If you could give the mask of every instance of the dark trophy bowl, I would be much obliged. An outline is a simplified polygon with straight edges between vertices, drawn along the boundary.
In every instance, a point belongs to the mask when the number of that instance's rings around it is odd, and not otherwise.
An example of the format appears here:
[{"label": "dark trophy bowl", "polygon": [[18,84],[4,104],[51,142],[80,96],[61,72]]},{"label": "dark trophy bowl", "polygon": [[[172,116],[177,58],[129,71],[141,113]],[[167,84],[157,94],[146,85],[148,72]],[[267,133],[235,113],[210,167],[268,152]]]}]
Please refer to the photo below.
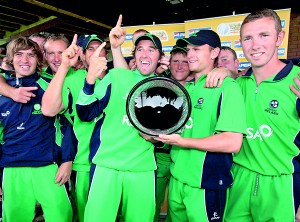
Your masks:
[{"label": "dark trophy bowl", "polygon": [[170,134],[179,131],[185,124],[190,116],[191,110],[191,103],[189,95],[184,87],[176,81],[166,77],[151,77],[137,83],[132,89],[127,97],[126,110],[129,119],[132,125],[141,132],[151,136],[156,136],[160,134]]}]

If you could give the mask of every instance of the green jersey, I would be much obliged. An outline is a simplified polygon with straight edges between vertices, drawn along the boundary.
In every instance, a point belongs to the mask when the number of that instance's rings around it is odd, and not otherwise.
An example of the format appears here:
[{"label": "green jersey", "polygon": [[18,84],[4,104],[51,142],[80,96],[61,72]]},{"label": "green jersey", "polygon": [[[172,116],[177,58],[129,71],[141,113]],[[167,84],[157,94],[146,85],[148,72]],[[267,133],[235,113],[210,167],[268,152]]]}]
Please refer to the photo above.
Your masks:
[{"label": "green jersey", "polygon": [[234,162],[250,170],[264,175],[277,176],[284,174],[290,174],[294,172],[295,165],[297,162],[295,157],[299,155],[300,141],[300,137],[299,133],[300,125],[299,119],[300,107],[300,102],[296,95],[289,89],[289,85],[294,83],[293,78],[299,75],[300,68],[290,63],[277,74],[263,81],[257,87],[255,77],[251,71],[237,79],[243,93],[246,107],[247,125],[247,137],[244,139],[241,151],[234,156]]},{"label": "green jersey", "polygon": [[[206,80],[206,75],[202,75],[196,83],[192,82],[187,82],[185,86],[191,98],[192,106],[191,116],[182,133],[182,137],[187,138],[204,138],[218,133],[229,132],[246,133],[246,126],[245,107],[241,91],[239,87],[234,80],[228,77],[224,79],[224,82],[220,88],[203,88]],[[231,185],[233,180],[230,171],[232,164],[232,153],[226,153],[207,152],[203,150],[184,148],[172,145],[171,156],[172,161],[170,169],[173,177],[182,183],[186,183],[190,186],[206,189],[223,190],[227,188]]]},{"label": "green jersey", "polygon": [[[124,69],[117,68],[109,71],[109,72],[98,85],[94,86],[86,83],[78,98],[76,107],[79,116],[86,121],[90,121],[90,118],[101,115],[104,111],[105,118],[97,136],[96,134],[92,135],[99,140],[93,144],[97,145],[97,150],[92,162],[97,165],[108,168],[125,171],[148,171],[155,170],[156,166],[154,154],[154,145],[150,142],[146,140],[140,135],[138,130],[131,125],[126,113],[126,106],[127,96],[136,83],[151,76],[144,76],[137,70],[133,71]],[[95,142],[94,138],[91,139]]]},{"label": "green jersey", "polygon": [[[87,71],[82,69],[78,70],[75,70],[71,68],[68,72],[64,82],[62,94],[62,100],[65,108],[62,113],[68,112],[71,117],[73,121],[73,127],[74,133],[78,142],[77,150],[75,158],[73,164],[73,170],[78,171],[89,171],[91,164],[89,160],[90,146],[90,142],[94,127],[96,123],[95,121],[87,122],[82,122],[78,117],[76,110],[76,101],[79,95],[80,91],[83,87],[84,83],[87,73]],[[99,81],[97,79],[97,84]]]}]

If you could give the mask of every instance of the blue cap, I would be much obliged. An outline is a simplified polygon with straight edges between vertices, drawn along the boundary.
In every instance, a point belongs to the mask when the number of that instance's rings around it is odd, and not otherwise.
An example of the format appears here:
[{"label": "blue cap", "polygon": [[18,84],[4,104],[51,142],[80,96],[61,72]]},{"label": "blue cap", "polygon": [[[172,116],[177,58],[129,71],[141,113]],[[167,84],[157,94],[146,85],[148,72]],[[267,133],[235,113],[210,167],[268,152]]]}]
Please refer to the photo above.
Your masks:
[{"label": "blue cap", "polygon": [[148,33],[145,34],[140,36],[136,39],[134,43],[136,47],[136,45],[137,45],[139,41],[144,40],[151,40],[156,48],[160,50],[162,53],[162,45],[160,39],[156,36],[152,34]]},{"label": "blue cap", "polygon": [[188,43],[189,44],[197,46],[201,46],[207,44],[212,47],[215,48],[219,47],[220,49],[221,47],[221,43],[220,38],[218,34],[212,30],[201,30],[196,33],[192,34],[189,38],[185,38],[179,39],[177,40],[176,45],[180,46],[181,47],[186,47]]},{"label": "blue cap", "polygon": [[171,55],[173,52],[182,52],[187,53],[187,48],[185,47],[181,47],[177,45],[174,45],[171,51],[170,52]]},{"label": "blue cap", "polygon": [[95,34],[91,34],[93,35],[83,35],[79,36],[79,38],[77,40],[77,45],[78,45],[84,49],[86,49],[91,41],[100,41],[98,42],[103,43],[104,41],[103,39]]}]

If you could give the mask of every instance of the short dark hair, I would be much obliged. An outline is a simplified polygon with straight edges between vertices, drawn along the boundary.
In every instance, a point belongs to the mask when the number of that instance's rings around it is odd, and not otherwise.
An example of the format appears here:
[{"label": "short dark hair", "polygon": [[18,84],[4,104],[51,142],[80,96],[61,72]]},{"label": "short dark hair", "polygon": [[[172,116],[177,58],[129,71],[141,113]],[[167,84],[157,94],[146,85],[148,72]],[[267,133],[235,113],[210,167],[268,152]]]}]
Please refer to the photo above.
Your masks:
[{"label": "short dark hair", "polygon": [[227,46],[221,46],[221,50],[226,50],[230,51],[233,55],[235,61],[237,59],[237,55],[235,50]]}]

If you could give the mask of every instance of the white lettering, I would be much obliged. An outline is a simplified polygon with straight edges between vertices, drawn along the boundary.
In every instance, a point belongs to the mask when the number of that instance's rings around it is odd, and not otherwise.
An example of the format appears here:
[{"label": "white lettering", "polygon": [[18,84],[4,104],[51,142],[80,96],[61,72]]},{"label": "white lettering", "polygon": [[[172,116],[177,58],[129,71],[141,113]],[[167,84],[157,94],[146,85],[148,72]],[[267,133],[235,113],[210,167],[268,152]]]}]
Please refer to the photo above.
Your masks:
[{"label": "white lettering", "polygon": [[261,126],[260,129],[261,134],[265,137],[270,137],[271,136],[273,132],[270,126],[264,124],[264,125]]},{"label": "white lettering", "polygon": [[1,116],[5,117],[9,115],[10,113],[10,111],[6,111],[6,113],[1,113]]},{"label": "white lettering", "polygon": [[259,138],[262,142],[263,140],[263,139],[271,136],[273,132],[273,131],[270,126],[269,126],[265,124],[264,124],[260,126],[259,129],[247,128],[247,138],[252,139],[254,139]]},{"label": "white lettering", "polygon": [[247,128],[246,132],[247,130],[247,138],[252,138],[253,136],[253,128]]},{"label": "white lettering", "polygon": [[214,212],[213,214],[213,218],[212,216],[211,220],[216,220],[220,219],[220,218],[217,213],[218,212]]},{"label": "white lettering", "polygon": [[190,129],[193,127],[193,120],[190,116],[189,118],[186,124],[185,123],[185,128]]},{"label": "white lettering", "polygon": [[256,139],[257,137],[262,141],[263,140],[258,130],[257,130],[254,136],[253,135],[253,139]]},{"label": "white lettering", "polygon": [[24,125],[23,121],[17,128],[18,130],[22,130],[25,129],[23,125]]},{"label": "white lettering", "polygon": [[132,124],[131,124],[127,115],[124,115],[122,121],[122,125],[127,124],[128,126],[132,126]]}]

